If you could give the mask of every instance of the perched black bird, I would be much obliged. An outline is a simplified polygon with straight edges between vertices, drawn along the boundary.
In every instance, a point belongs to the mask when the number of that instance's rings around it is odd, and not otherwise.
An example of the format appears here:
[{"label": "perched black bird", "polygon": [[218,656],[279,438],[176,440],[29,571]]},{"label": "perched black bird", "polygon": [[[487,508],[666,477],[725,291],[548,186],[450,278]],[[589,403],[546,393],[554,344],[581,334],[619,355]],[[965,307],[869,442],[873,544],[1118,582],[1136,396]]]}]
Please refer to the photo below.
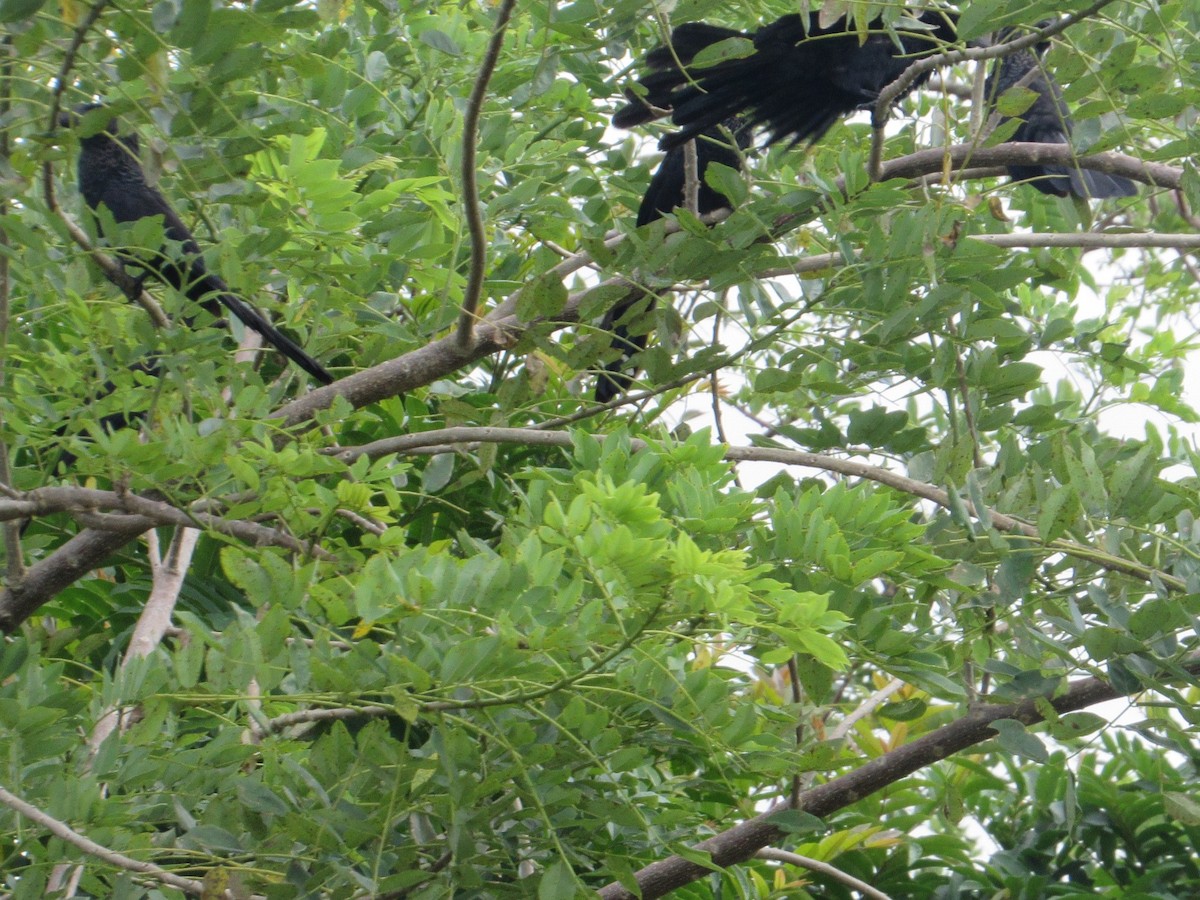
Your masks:
[{"label": "perched black bird", "polygon": [[[122,262],[144,269],[143,277],[151,275],[179,291],[214,315],[219,315],[222,305],[249,328],[323,384],[332,383],[333,376],[291,339],[275,328],[262,314],[229,290],[223,279],[206,269],[201,251],[192,234],[159,191],[148,183],[138,157],[138,141],[136,135],[119,136],[115,118],[100,132],[82,137],[78,166],[79,189],[89,207],[96,211],[103,203],[116,223],[133,222],[147,217],[162,216],[165,236],[180,245],[180,253],[168,255],[165,248],[144,254],[122,253]],[[73,127],[83,113],[99,107],[88,104],[60,116],[60,126]]]},{"label": "perched black bird", "polygon": [[[1050,42],[1041,42],[1034,49],[1027,48],[1003,57],[994,65],[985,89],[992,107],[1004,92],[1019,86],[1034,92],[1036,96],[1033,102],[1020,116],[1021,123],[1008,141],[1056,144],[1069,144],[1072,128],[1069,111],[1056,81],[1043,67],[1041,58]],[[1103,198],[1132,196],[1136,194],[1136,185],[1124,177],[1068,166],[1049,164],[1045,165],[1015,165],[1007,167],[1009,173],[1015,181],[1026,181],[1043,193],[1060,197]],[[1013,32],[1007,29],[1000,33],[1000,41],[1010,37]],[[1009,118],[1002,118],[999,124],[1006,122]]]},{"label": "perched black bird", "polygon": [[[696,213],[702,215],[731,206],[730,199],[706,183],[705,173],[710,163],[719,163],[738,170],[741,166],[741,153],[750,143],[750,132],[739,119],[729,119],[720,127],[708,129],[695,140],[698,188]],[[653,294],[643,294],[615,306],[605,315],[601,327],[613,333],[612,348],[620,350],[620,356],[606,364],[597,382],[594,395],[597,402],[606,403],[627,390],[633,377],[622,370],[629,358],[646,348],[647,334],[643,329],[631,335],[629,326],[621,321],[636,306],[641,306],[644,297],[647,302],[643,313],[654,306]],[[653,176],[639,208],[636,222],[639,227],[659,219],[676,208],[686,205],[686,145],[676,145],[669,150]]]},{"label": "perched black bird", "polygon": [[[837,120],[857,109],[873,106],[883,88],[897,79],[918,57],[934,53],[956,38],[956,14],[936,8],[919,14],[913,24],[897,26],[895,36],[885,30],[881,18],[870,21],[866,40],[860,44],[858,32],[845,17],[822,27],[818,13],[786,15],[750,34],[698,22],[676,26],[667,45],[651,51],[645,61],[651,72],[641,80],[641,90],[627,90],[630,102],[613,117],[617,127],[632,127],[668,114],[681,130],[663,139],[660,146],[668,150],[738,114],[751,126],[768,129],[767,144],[786,139],[793,143],[818,140]],[[690,65],[701,50],[731,38],[744,38],[754,44],[751,54],[702,67]],[[914,89],[928,79],[927,73],[913,84]]]}]

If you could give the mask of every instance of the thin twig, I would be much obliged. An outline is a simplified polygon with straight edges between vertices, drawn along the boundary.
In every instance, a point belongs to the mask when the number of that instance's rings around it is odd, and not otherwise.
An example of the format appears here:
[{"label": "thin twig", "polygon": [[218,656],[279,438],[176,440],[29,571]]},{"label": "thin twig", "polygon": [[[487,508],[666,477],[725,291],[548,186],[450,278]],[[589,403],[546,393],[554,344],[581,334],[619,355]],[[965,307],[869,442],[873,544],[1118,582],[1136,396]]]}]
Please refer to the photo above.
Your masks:
[{"label": "thin twig", "polygon": [[1091,7],[1058,20],[1041,29],[1009,41],[983,48],[969,48],[934,54],[915,61],[892,83],[881,91],[872,110],[873,133],[868,165],[869,181],[881,181],[883,168],[882,153],[885,126],[892,106],[913,87],[919,78],[939,67],[969,60],[982,61],[1007,56],[1039,44],[1073,24],[1093,15],[1114,0],[1098,0]]},{"label": "thin twig", "polygon": [[515,0],[503,0],[486,54],[469,99],[464,118],[461,175],[463,186],[463,205],[471,243],[469,275],[458,326],[458,345],[463,348],[470,346],[475,319],[482,293],[486,261],[487,243],[479,196],[477,177],[477,150],[476,145],[479,120],[488,84],[496,67],[505,32],[515,4]]},{"label": "thin twig", "polygon": [[1083,232],[1079,233],[1005,234],[990,234],[968,235],[969,239],[994,246],[1008,248],[1063,247],[1114,249],[1121,248],[1200,250],[1200,234],[1150,233],[1130,233],[1126,232],[1108,233]]},{"label": "thin twig", "polygon": [[[110,0],[96,0],[74,30],[71,41],[64,54],[63,60],[55,79],[51,97],[47,130],[52,133],[58,125],[58,114],[61,109],[61,99],[67,88],[70,74],[73,69],[77,55],[85,40],[88,32],[98,19]],[[50,171],[47,163],[46,172]]]},{"label": "thin twig", "polygon": [[[796,724],[794,730],[795,743],[798,750],[803,746],[804,729],[803,718],[800,706],[802,699],[799,681],[799,675],[797,658],[794,653],[788,658],[787,669],[791,686],[792,701],[796,708]],[[801,774],[798,772],[792,775],[791,798],[793,809],[798,805],[799,797],[802,787]]]},{"label": "thin twig", "polygon": [[854,725],[862,719],[871,714],[891,696],[903,687],[905,683],[894,677],[890,682],[866,698],[852,711],[846,716],[828,733],[826,740],[838,740],[846,736]]},{"label": "thin twig", "polygon": [[826,862],[780,849],[767,847],[761,849],[755,854],[757,858],[785,863],[807,869],[830,878],[874,900],[892,900],[888,895]]},{"label": "thin twig", "polygon": [[951,348],[953,353],[958,387],[963,409],[963,414],[972,448],[972,459],[976,469],[984,466],[981,452],[979,435],[977,430],[966,371],[958,343],[958,334],[956,326],[953,320],[948,320],[947,329],[951,339]]},{"label": "thin twig", "polygon": [[[0,227],[0,297],[0,389],[7,383],[11,291],[9,264],[9,239],[6,230]],[[24,576],[25,566],[20,540],[21,526],[17,521],[4,524],[4,540],[8,583],[19,583]],[[0,92],[0,121],[8,121],[11,109],[13,38],[12,33],[6,33],[0,45]],[[7,442],[0,437],[0,483],[10,485],[12,480],[9,462],[9,448]],[[0,158],[5,166],[10,166],[10,130],[5,128],[0,131]],[[8,215],[8,202],[0,198],[0,219]],[[4,432],[4,414],[0,411],[0,435]]]},{"label": "thin twig", "polygon": [[977,60],[975,64],[975,70],[968,98],[971,102],[968,123],[968,134],[982,134],[985,117],[984,112],[986,107],[985,98],[987,82],[988,60]]},{"label": "thin twig", "polygon": [[256,733],[260,738],[281,732],[285,728],[300,724],[310,724],[329,721],[341,721],[359,718],[379,718],[398,714],[394,708],[378,706],[366,706],[364,707],[348,707],[309,709],[280,715],[268,720],[256,729]]}]

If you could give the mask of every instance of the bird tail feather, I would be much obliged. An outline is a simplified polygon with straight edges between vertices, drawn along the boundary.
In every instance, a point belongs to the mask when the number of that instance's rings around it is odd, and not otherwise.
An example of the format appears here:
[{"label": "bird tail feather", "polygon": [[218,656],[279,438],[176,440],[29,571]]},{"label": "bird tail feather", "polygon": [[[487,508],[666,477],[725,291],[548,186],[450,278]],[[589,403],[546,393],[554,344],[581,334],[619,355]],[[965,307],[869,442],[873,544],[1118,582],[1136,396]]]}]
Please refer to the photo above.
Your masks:
[{"label": "bird tail feather", "polygon": [[228,293],[220,293],[216,299],[247,327],[259,333],[264,340],[322,384],[327,385],[334,381],[333,376],[294,341],[275,327],[257,310],[235,295]]},{"label": "bird tail feather", "polygon": [[[616,112],[612,120],[615,127],[629,128],[653,121],[660,113],[654,111],[671,108],[674,104],[676,91],[687,84],[695,77],[701,77],[711,70],[707,68],[696,73],[689,73],[680,67],[689,65],[701,50],[727,39],[738,37],[750,38],[743,32],[699,22],[682,24],[674,29],[668,43],[650,52],[646,58],[646,67],[652,71],[640,81],[641,91],[625,90],[629,103]],[[713,124],[726,117],[721,115]]]}]

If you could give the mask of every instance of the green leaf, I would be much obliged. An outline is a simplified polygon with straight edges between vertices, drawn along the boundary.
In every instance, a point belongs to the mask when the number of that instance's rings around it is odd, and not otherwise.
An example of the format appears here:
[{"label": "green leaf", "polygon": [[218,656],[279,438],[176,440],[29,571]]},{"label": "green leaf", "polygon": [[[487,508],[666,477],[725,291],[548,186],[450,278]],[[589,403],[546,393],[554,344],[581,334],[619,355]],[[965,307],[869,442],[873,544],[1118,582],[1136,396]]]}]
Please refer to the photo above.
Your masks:
[{"label": "green leaf", "polygon": [[1195,210],[1200,210],[1200,170],[1193,162],[1189,161],[1183,165],[1183,171],[1181,179],[1181,187],[1190,209]]},{"label": "green leaf", "polygon": [[1193,827],[1200,825],[1200,801],[1191,795],[1173,791],[1164,791],[1163,796],[1165,812],[1174,820]]},{"label": "green leaf", "polygon": [[1016,362],[1005,365],[991,373],[984,387],[988,403],[1000,403],[1011,399],[1020,398],[1041,384],[1043,368],[1033,363]]},{"label": "green leaf", "polygon": [[847,430],[847,439],[852,442],[865,444],[869,446],[881,446],[893,435],[905,427],[908,422],[908,414],[903,411],[893,411],[877,405],[868,410],[852,411],[849,416],[850,424]]},{"label": "green leaf", "polygon": [[175,21],[171,34],[171,39],[181,47],[189,48],[195,46],[204,35],[208,27],[212,10],[212,4],[206,0],[183,0],[179,14]]},{"label": "green leaf", "polygon": [[811,746],[799,755],[796,760],[796,770],[800,772],[826,772],[833,768],[842,756],[844,749],[843,741],[823,741]]},{"label": "green leaf", "polygon": [[995,111],[1001,115],[1007,117],[1019,116],[1027,111],[1030,107],[1041,95],[1035,91],[1024,87],[1018,87],[1004,91],[997,99],[995,105]]},{"label": "green leaf", "polygon": [[886,704],[879,709],[878,713],[880,717],[898,721],[914,721],[922,717],[927,712],[927,705],[925,701],[919,698],[912,698],[908,700]]},{"label": "green leaf", "polygon": [[1096,714],[1085,712],[1079,712],[1063,716],[1047,728],[1047,733],[1056,740],[1065,741],[1082,737],[1100,730],[1108,724],[1107,720]]},{"label": "green leaf", "polygon": [[703,48],[696,53],[692,60],[692,66],[696,68],[710,67],[729,60],[745,58],[753,54],[756,48],[751,40],[741,37],[731,37]]},{"label": "green leaf", "polygon": [[735,208],[745,203],[749,195],[745,180],[739,171],[723,164],[714,163],[707,166],[704,170],[704,178],[706,183],[728,199],[731,205]]},{"label": "green leaf", "polygon": [[538,884],[538,900],[551,900],[576,895],[577,881],[570,867],[561,859],[552,863],[547,869]]},{"label": "green leaf", "polygon": [[1007,751],[1042,764],[1048,760],[1048,754],[1042,742],[1034,735],[1028,732],[1023,724],[1015,720],[1007,719],[1002,719],[991,723],[991,728],[997,732],[997,743]]},{"label": "green leaf", "polygon": [[0,22],[7,23],[15,22],[30,18],[37,14],[45,3],[45,0],[0,0]]},{"label": "green leaf", "polygon": [[1132,97],[1124,107],[1125,113],[1134,118],[1159,120],[1172,118],[1180,114],[1189,104],[1187,98],[1177,93],[1155,91]]},{"label": "green leaf", "polygon": [[440,453],[433,456],[422,472],[422,489],[428,493],[435,493],[443,489],[449,482],[453,475],[455,460],[454,454],[448,453]]},{"label": "green leaf", "polygon": [[1048,543],[1058,538],[1075,523],[1080,511],[1080,505],[1077,493],[1071,486],[1059,485],[1053,489],[1043,504],[1040,513],[1038,523],[1039,535],[1044,543]]},{"label": "green leaf", "polygon": [[518,295],[516,307],[517,317],[523,321],[529,321],[543,317],[551,317],[561,312],[565,306],[568,298],[567,288],[560,279],[552,274],[548,274],[537,279]]},{"label": "green leaf", "polygon": [[422,42],[435,49],[450,56],[457,57],[462,56],[462,51],[454,40],[448,35],[441,31],[434,29],[426,29],[419,34],[419,38]]},{"label": "green leaf", "polygon": [[225,829],[218,826],[201,824],[189,830],[178,839],[180,846],[184,848],[220,852],[240,853],[244,849],[235,836]]},{"label": "green leaf", "polygon": [[261,782],[247,778],[239,779],[236,786],[238,799],[248,808],[268,816],[281,816],[286,814],[290,811],[288,805],[273,792],[264,786]]},{"label": "green leaf", "polygon": [[827,830],[827,824],[818,817],[800,810],[785,809],[774,813],[770,817],[771,824],[790,834],[814,834]]}]

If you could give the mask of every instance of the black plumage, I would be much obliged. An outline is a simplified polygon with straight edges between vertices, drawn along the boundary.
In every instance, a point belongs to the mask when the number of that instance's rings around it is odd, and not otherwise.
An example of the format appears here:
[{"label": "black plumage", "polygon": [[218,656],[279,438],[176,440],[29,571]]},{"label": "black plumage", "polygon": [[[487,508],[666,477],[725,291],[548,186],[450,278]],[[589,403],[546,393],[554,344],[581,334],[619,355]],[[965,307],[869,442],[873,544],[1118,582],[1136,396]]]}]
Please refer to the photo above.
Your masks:
[{"label": "black plumage", "polygon": [[[790,143],[818,140],[840,117],[874,104],[883,89],[902,75],[915,59],[938,51],[956,38],[956,15],[936,8],[896,26],[894,34],[886,30],[881,19],[870,21],[865,43],[846,17],[822,27],[818,13],[787,15],[749,34],[703,23],[687,23],[674,28],[669,43],[649,53],[645,62],[650,71],[641,81],[641,91],[627,90],[630,102],[613,117],[615,126],[631,127],[669,114],[680,130],[661,141],[664,149],[672,148],[738,114],[752,127],[768,130],[767,144],[787,139]],[[690,65],[701,50],[731,38],[742,38],[753,44],[750,54],[702,67]],[[913,89],[929,78],[926,72],[912,84]]]},{"label": "black plumage", "polygon": [[[633,377],[623,370],[629,358],[647,347],[647,334],[645,330],[630,331],[630,324],[622,321],[638,307],[638,316],[653,308],[654,296],[647,292],[611,308],[604,318],[601,327],[613,333],[611,348],[619,350],[619,356],[606,364],[597,381],[594,395],[597,402],[606,403],[628,390]],[[719,163],[735,169],[741,169],[742,151],[749,145],[750,132],[739,119],[729,119],[719,127],[707,130],[695,140],[698,187],[696,212],[702,215],[731,206],[729,199],[706,182],[705,174],[710,163]],[[662,218],[676,208],[686,206],[686,145],[676,145],[669,150],[654,174],[641,202],[636,220],[639,227]]]},{"label": "black plumage", "polygon": [[[1019,86],[1036,94],[1033,103],[1019,116],[1021,123],[1008,141],[1054,144],[1069,144],[1072,131],[1072,120],[1058,84],[1044,67],[1041,58],[1049,44],[1043,41],[1034,48],[1026,48],[1003,57],[994,65],[985,89],[992,107],[1004,92]],[[1015,165],[1007,167],[1009,173],[1015,181],[1026,181],[1043,193],[1060,197],[1101,198],[1122,197],[1136,195],[1136,185],[1126,178],[1097,171],[1053,164],[1039,165]],[[1001,33],[1001,41],[1013,33],[1007,30]],[[1003,125],[1010,118],[1002,118],[998,124]]]},{"label": "black plumage", "polygon": [[[95,212],[103,204],[116,223],[127,223],[154,216],[162,216],[165,237],[179,245],[177,251],[165,248],[147,252],[122,252],[122,263],[136,266],[179,291],[214,315],[219,315],[222,306],[271,345],[323,384],[332,383],[333,376],[291,339],[278,330],[257,310],[232,292],[219,276],[207,270],[201,251],[192,234],[159,191],[148,183],[138,157],[137,135],[118,135],[116,121],[112,119],[103,131],[82,137],[78,166],[78,185],[87,205]],[[96,107],[88,105],[60,117],[60,125],[69,126],[78,123],[80,114]]]}]

